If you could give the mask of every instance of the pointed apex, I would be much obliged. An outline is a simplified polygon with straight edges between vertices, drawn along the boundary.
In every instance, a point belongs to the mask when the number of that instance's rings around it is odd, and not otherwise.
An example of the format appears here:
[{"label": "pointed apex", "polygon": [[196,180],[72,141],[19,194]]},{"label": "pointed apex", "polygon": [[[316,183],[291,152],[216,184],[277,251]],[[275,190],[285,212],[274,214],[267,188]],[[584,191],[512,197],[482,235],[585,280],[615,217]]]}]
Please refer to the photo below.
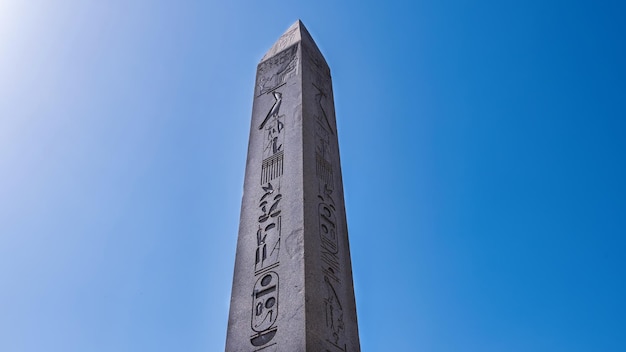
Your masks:
[{"label": "pointed apex", "polygon": [[267,52],[261,60],[262,62],[272,57],[281,51],[299,42],[304,38],[310,39],[312,43],[313,41],[311,37],[306,28],[300,19],[299,19],[289,27],[285,32],[274,44]]},{"label": "pointed apex", "polygon": [[274,44],[268,51],[264,56],[261,61],[262,62],[268,59],[284,49],[296,43],[302,39],[301,34],[301,28],[304,27],[301,21],[298,20],[288,28],[284,33]]}]

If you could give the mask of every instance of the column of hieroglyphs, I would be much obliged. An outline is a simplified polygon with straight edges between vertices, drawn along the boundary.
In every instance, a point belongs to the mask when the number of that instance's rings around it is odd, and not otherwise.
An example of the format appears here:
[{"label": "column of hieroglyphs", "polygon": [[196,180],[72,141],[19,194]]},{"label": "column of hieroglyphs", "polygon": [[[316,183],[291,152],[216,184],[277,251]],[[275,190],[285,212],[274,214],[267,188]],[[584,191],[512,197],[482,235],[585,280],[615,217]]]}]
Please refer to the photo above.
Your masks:
[{"label": "column of hieroglyphs", "polygon": [[360,351],[345,212],[330,70],[316,45],[301,22],[297,20],[271,48],[258,65],[239,231],[226,347],[226,351],[285,351]]}]

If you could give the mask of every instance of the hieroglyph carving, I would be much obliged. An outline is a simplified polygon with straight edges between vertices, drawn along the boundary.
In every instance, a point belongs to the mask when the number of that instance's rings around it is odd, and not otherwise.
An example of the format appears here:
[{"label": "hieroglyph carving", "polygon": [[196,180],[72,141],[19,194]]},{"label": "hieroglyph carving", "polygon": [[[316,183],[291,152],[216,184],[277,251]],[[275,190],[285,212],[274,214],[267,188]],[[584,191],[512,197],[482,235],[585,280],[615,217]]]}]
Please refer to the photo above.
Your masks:
[{"label": "hieroglyph carving", "polygon": [[273,188],[272,184],[268,182],[267,186],[262,186],[264,193],[260,200],[260,207],[262,214],[258,220],[259,223],[257,233],[257,248],[255,258],[255,274],[278,262],[278,256],[280,248],[281,219],[280,201],[283,195]]},{"label": "hieroglyph carving", "polygon": [[310,68],[314,71],[317,76],[326,78],[330,78],[330,70],[323,57],[321,53],[316,48],[304,47],[303,50],[303,55],[304,60],[308,60],[311,65],[305,65]]},{"label": "hieroglyph carving", "polygon": [[324,279],[327,291],[326,294],[326,298],[324,299],[326,315],[326,324],[332,332],[332,340],[330,341],[334,346],[344,351],[346,350],[346,345],[340,346],[340,340],[343,335],[345,328],[343,320],[343,309],[339,298],[335,289],[327,276],[325,276]]},{"label": "hieroglyph carving", "polygon": [[280,279],[277,270],[279,266],[279,255],[281,243],[282,224],[281,203],[283,196],[280,190],[280,185],[283,167],[284,115],[280,115],[280,109],[282,101],[282,92],[272,91],[274,102],[264,119],[258,127],[264,137],[262,154],[264,158],[261,167],[261,192],[258,205],[259,212],[256,239],[255,262],[254,273],[256,281],[252,290],[251,327],[253,333],[250,340],[256,351],[267,348],[272,341],[278,330],[279,286]]},{"label": "hieroglyph carving", "polygon": [[318,110],[320,113],[317,118],[318,121],[322,119],[324,124],[325,122],[325,127],[329,130],[331,134],[334,134],[328,115],[325,110],[323,106],[323,100],[326,100],[327,98],[326,94],[323,89],[314,84],[313,86],[317,89],[318,93],[316,95],[316,101],[318,108]]},{"label": "hieroglyph carving", "polygon": [[314,85],[318,92],[316,99],[319,111],[315,114],[316,122],[316,169],[318,184],[318,210],[321,268],[324,275],[324,283],[326,287],[324,299],[324,309],[326,317],[326,341],[328,342],[327,351],[346,351],[344,316],[343,307],[340,296],[336,291],[342,288],[342,283],[340,274],[342,270],[341,259],[341,251],[338,234],[338,219],[336,215],[336,205],[333,196],[334,185],[333,160],[332,146],[336,145],[336,140],[331,140],[331,135],[334,135],[331,123],[324,107],[327,96],[323,88]]},{"label": "hieroglyph carving", "polygon": [[264,130],[265,136],[265,140],[263,154],[264,159],[272,156],[281,151],[283,146],[284,136],[283,130],[284,128],[284,115],[279,114],[281,103],[282,105],[282,93],[275,91],[272,93],[275,101],[265,118],[262,122],[259,127],[260,130]]},{"label": "hieroglyph carving", "polygon": [[256,236],[255,266],[254,272],[257,279],[252,291],[251,327],[254,332],[250,339],[251,344],[256,347],[261,347],[271,342],[277,331],[276,321],[278,316],[279,298],[278,300],[279,274],[272,270],[278,269],[281,234],[281,215],[280,202],[282,198],[279,186],[275,188],[270,182],[262,186],[263,194],[259,201],[260,216],[258,218],[258,228]]},{"label": "hieroglyph carving", "polygon": [[253,312],[251,325],[253,330],[259,333],[251,338],[251,344],[258,347],[264,345],[271,341],[278,330],[274,327],[276,322],[278,311],[278,289],[279,277],[277,273],[270,271],[258,278],[255,284],[253,292]]},{"label": "hieroglyph carving", "polygon": [[298,74],[298,64],[297,45],[293,45],[275,56],[261,63],[258,67],[258,76],[256,86],[257,91],[256,96],[259,96],[275,89],[285,83],[289,78]]},{"label": "hieroglyph carving", "polygon": [[284,155],[282,150],[276,153],[270,157],[264,159],[262,164],[261,181],[261,185],[265,184],[275,179],[283,174],[283,167]]}]

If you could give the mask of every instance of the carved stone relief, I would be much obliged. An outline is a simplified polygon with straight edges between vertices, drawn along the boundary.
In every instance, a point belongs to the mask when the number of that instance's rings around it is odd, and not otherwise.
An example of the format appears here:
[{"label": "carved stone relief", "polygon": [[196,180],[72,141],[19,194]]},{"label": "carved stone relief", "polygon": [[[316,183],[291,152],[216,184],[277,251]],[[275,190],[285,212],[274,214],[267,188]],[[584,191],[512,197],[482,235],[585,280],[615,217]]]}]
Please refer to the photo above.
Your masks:
[{"label": "carved stone relief", "polygon": [[265,61],[259,65],[256,87],[257,91],[256,95],[259,96],[268,92],[270,92],[283,84],[290,78],[298,74],[298,66],[297,45],[294,45],[277,55]]},{"label": "carved stone relief", "polygon": [[321,268],[326,289],[324,299],[324,309],[326,320],[326,340],[328,344],[327,351],[346,351],[344,317],[342,302],[337,290],[342,286],[341,275],[342,268],[341,261],[341,250],[338,235],[338,222],[335,201],[333,197],[334,183],[333,162],[333,156],[336,151],[331,148],[336,144],[336,140],[331,137],[334,133],[331,122],[324,106],[329,102],[325,101],[327,97],[324,87],[313,84],[317,91],[316,98],[317,107],[316,120],[316,147],[315,151],[316,159],[316,171],[318,183],[318,212]]},{"label": "carved stone relief", "polygon": [[[343,309],[336,291],[329,279],[324,276],[327,292],[325,300],[326,324],[332,331],[332,338],[330,342],[337,347],[341,349],[340,340],[344,333],[345,328],[343,320]],[[345,343],[343,347],[345,351]]]},{"label": "carved stone relief", "polygon": [[334,132],[328,115],[325,110],[323,106],[327,97],[325,91],[321,88],[315,85],[312,85],[317,89],[318,93],[316,95],[316,102],[318,106],[318,114],[316,115],[316,119],[321,122],[324,126],[324,128],[327,128],[330,133],[334,135]]},{"label": "carved stone relief", "polygon": [[272,328],[276,323],[278,308],[278,287],[279,277],[277,273],[269,271],[260,277],[255,284],[253,293],[252,308],[254,313],[252,316],[252,329],[257,332],[262,333],[266,332]]},{"label": "carved stone relief", "polygon": [[283,130],[284,128],[284,115],[280,115],[279,113],[282,101],[282,93],[275,91],[271,94],[273,94],[275,101],[265,118],[258,128],[265,131],[265,140],[263,154],[264,159],[272,156],[281,151],[283,146],[284,136]]},{"label": "carved stone relief", "polygon": [[274,264],[278,263],[278,257],[280,249],[281,225],[281,211],[279,205],[283,195],[279,191],[274,189],[270,182],[267,185],[262,187],[265,193],[260,200],[260,207],[262,214],[258,220],[259,223],[257,233],[257,248],[255,258],[255,273],[259,273],[260,271],[269,267]]},{"label": "carved stone relief", "polygon": [[279,177],[283,174],[283,168],[284,154],[282,150],[264,160],[263,161],[262,165],[261,180],[261,184],[265,184]]},{"label": "carved stone relief", "polygon": [[272,342],[278,330],[279,284],[280,279],[278,274],[282,227],[281,202],[283,195],[280,189],[280,184],[283,168],[284,152],[283,148],[284,132],[284,115],[280,115],[280,109],[282,102],[282,93],[276,90],[269,93],[274,99],[273,103],[265,117],[258,127],[263,136],[263,147],[262,151],[263,159],[261,167],[261,191],[258,201],[258,215],[257,224],[254,274],[256,279],[252,292],[251,325],[253,332],[249,342],[257,349],[253,351],[269,351],[271,346],[277,344]]},{"label": "carved stone relief", "polygon": [[321,53],[317,50],[313,49],[307,49],[303,50],[304,56],[306,60],[313,64],[307,66],[310,67],[319,75],[326,77],[330,77],[330,70],[322,57]]}]

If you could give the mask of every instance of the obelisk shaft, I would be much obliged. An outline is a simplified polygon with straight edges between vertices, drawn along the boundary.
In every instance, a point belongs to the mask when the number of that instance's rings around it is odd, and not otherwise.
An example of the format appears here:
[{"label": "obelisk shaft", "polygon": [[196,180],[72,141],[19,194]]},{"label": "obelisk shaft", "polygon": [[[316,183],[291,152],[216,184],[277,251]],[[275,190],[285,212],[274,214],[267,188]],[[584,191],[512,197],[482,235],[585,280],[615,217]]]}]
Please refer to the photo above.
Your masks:
[{"label": "obelisk shaft", "polygon": [[353,286],[330,71],[322,55],[301,22],[297,20],[268,52],[258,66],[249,143],[226,346],[226,352],[252,351],[317,352],[360,351]]}]

